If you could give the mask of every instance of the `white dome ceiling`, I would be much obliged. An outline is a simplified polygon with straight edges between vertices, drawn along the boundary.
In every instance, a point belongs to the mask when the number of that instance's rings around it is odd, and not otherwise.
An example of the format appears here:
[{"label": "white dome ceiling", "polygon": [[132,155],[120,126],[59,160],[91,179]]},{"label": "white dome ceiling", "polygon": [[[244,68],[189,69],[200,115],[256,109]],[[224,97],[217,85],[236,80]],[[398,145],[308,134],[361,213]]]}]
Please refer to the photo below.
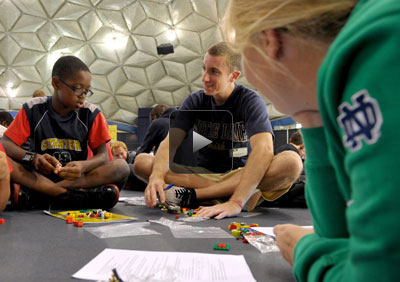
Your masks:
[{"label": "white dome ceiling", "polygon": [[[0,2],[0,109],[11,110],[20,110],[21,104],[30,99],[34,90],[41,89],[51,96],[53,90],[50,83],[51,69],[54,63],[60,56],[75,55],[82,59],[89,67],[93,75],[92,86],[95,95],[87,100],[98,105],[108,120],[135,125],[139,107],[151,107],[156,104],[180,105],[184,98],[191,92],[202,88],[201,77],[202,59],[207,48],[223,39],[219,25],[227,4],[227,0],[41,0],[9,0]],[[175,53],[161,56],[157,54],[157,46],[165,43],[173,43]],[[271,119],[282,115],[268,105]],[[249,85],[243,76],[238,83]]]}]

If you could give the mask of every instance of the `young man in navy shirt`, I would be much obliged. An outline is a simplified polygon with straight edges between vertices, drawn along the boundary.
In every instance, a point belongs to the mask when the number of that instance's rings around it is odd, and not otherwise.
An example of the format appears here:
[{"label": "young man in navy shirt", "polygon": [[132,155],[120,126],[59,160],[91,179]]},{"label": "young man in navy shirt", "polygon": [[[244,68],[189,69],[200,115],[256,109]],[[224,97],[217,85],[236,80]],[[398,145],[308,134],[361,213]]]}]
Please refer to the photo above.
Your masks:
[{"label": "young man in navy shirt", "polygon": [[[217,174],[178,174],[169,170],[168,164],[171,152],[173,157],[177,147],[187,134],[185,124],[174,123],[174,140],[171,145],[168,135],[161,144],[155,157],[148,154],[141,154],[137,156],[134,166],[135,174],[148,181],[148,185],[145,191],[146,203],[148,207],[155,207],[159,196],[160,202],[170,205],[194,207],[198,206],[198,201],[217,199],[229,199],[226,202],[209,207],[204,207],[199,211],[198,216],[221,218],[237,215],[242,209],[251,210],[264,199],[273,200],[287,192],[300,173],[302,166],[300,157],[295,152],[286,152],[274,157],[273,150],[273,133],[264,102],[255,91],[235,83],[241,72],[241,57],[230,49],[225,42],[221,42],[208,49],[203,61],[203,69],[202,78],[204,89],[190,94],[184,101],[179,110],[222,110],[229,111],[233,117],[233,124],[228,124],[216,118],[212,120],[197,120],[195,125],[197,129],[205,126],[216,130],[204,130],[210,134],[204,137],[212,139],[214,145],[209,146],[204,152],[199,151],[199,164],[209,167],[229,166],[227,158],[218,158],[225,153],[217,151],[221,148],[226,149],[226,143],[233,143],[232,153],[233,159],[233,170],[227,173]],[[233,137],[226,138],[226,130],[230,125],[233,130]],[[170,182],[177,186],[165,191],[163,190]],[[248,144],[252,148],[249,154]]]}]

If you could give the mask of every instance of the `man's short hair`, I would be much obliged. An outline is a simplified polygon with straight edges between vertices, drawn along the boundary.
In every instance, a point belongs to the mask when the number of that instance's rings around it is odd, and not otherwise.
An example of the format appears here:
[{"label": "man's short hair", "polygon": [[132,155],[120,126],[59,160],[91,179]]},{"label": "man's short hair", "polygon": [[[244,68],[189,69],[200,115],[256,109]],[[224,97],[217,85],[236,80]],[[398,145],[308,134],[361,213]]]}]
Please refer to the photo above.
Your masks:
[{"label": "man's short hair", "polygon": [[299,131],[297,131],[291,135],[290,139],[290,143],[292,143],[296,145],[298,145],[298,146],[303,144],[303,140],[302,135]]},{"label": "man's short hair", "polygon": [[111,148],[111,152],[113,152],[113,150],[118,148],[122,148],[126,150],[128,150],[128,149],[125,143],[121,141],[115,141],[114,143],[113,141]]},{"label": "man's short hair", "polygon": [[165,104],[162,104],[155,106],[150,113],[150,122],[151,122],[159,118],[162,114],[168,107],[169,106]]},{"label": "man's short hair", "polygon": [[37,97],[45,97],[46,95],[44,91],[40,90],[35,90],[33,93],[32,97],[34,98]]},{"label": "man's short hair", "polygon": [[240,71],[242,70],[241,59],[241,54],[235,52],[230,48],[226,42],[221,42],[214,45],[207,50],[208,54],[212,56],[226,56],[226,64],[231,72],[234,71]]},{"label": "man's short hair", "polygon": [[60,58],[59,58],[54,65],[52,71],[52,77],[58,77],[59,79],[66,80],[72,78],[80,71],[85,71],[90,72],[90,71],[87,65],[82,61],[78,58],[74,56],[65,56]]},{"label": "man's short hair", "polygon": [[14,119],[12,115],[9,112],[5,111],[0,111],[0,125],[4,120],[6,123],[8,127]]}]

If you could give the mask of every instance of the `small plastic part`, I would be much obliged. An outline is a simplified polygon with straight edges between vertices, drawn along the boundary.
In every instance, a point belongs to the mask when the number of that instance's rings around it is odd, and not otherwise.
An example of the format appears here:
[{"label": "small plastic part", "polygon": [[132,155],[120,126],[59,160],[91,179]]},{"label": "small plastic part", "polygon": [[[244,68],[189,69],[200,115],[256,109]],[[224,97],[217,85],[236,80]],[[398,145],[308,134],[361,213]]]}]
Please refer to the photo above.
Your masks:
[{"label": "small plastic part", "polygon": [[240,237],[241,235],[241,231],[236,229],[234,230],[232,230],[231,235],[234,237]]},{"label": "small plastic part", "polygon": [[0,224],[4,224],[5,223],[5,219],[4,218],[0,218]]},{"label": "small plastic part", "polygon": [[216,243],[214,247],[214,250],[223,250],[228,251],[230,250],[230,246],[229,244],[221,243]]},{"label": "small plastic part", "polygon": [[177,219],[179,219],[179,216],[177,215],[174,217]]},{"label": "small plastic part", "polygon": [[67,224],[72,224],[73,222],[74,221],[70,218],[67,218],[66,221]]},{"label": "small plastic part", "polygon": [[228,228],[230,231],[233,230],[237,229],[237,226],[234,224],[230,224]]},{"label": "small plastic part", "polygon": [[81,227],[85,224],[81,221],[76,221],[72,223],[75,224],[73,225],[77,227]]}]

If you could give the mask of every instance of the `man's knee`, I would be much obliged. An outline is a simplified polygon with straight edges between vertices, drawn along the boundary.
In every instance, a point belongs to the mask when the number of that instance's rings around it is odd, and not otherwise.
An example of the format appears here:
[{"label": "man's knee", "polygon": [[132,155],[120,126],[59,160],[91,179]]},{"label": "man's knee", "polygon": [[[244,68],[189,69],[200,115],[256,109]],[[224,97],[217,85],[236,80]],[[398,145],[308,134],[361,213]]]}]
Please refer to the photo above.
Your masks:
[{"label": "man's knee", "polygon": [[296,152],[292,151],[284,151],[275,156],[267,172],[261,182],[260,181],[259,189],[263,191],[265,190],[268,191],[285,189],[297,180],[303,168],[303,165],[300,156]]},{"label": "man's knee", "polygon": [[133,170],[135,175],[140,177],[146,179],[148,178],[151,172],[154,157],[149,154],[143,153],[136,156],[133,166]]}]

